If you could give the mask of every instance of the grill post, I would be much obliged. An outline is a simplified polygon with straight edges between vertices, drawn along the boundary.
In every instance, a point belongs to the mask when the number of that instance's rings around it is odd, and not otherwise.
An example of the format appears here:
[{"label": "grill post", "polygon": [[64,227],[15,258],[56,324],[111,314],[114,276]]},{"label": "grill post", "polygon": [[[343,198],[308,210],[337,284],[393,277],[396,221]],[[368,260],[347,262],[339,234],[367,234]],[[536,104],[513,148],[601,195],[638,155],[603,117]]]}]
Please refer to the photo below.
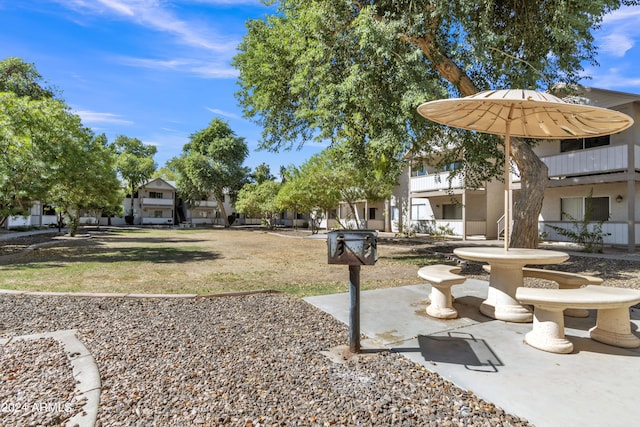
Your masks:
[{"label": "grill post", "polygon": [[349,266],[349,282],[350,304],[349,324],[350,328],[350,352],[355,353],[360,352],[360,275],[361,265],[374,265],[378,259],[377,248],[377,232],[373,230],[341,230],[329,232],[327,237],[328,259],[328,264],[341,264]]},{"label": "grill post", "polygon": [[360,275],[361,265],[349,265],[349,279],[350,301],[350,351],[357,354],[360,350]]}]

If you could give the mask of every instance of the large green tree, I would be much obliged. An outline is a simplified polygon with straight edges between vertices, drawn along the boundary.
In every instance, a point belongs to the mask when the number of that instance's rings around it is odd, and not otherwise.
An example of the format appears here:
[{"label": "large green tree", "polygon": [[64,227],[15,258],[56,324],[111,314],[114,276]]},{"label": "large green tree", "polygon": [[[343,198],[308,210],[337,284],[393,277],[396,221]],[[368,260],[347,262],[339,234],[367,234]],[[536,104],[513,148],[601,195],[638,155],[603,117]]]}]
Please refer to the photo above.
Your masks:
[{"label": "large green tree", "polygon": [[71,235],[75,234],[81,210],[114,210],[115,203],[121,203],[118,179],[115,172],[113,151],[107,147],[107,140],[103,134],[95,138],[91,130],[82,125],[80,117],[73,113],[63,101],[57,97],[53,89],[47,87],[33,64],[28,64],[17,58],[8,58],[0,62],[0,150],[3,154],[0,158],[0,224],[4,223],[9,215],[26,215],[33,202],[38,200],[54,205],[58,211],[68,216]]},{"label": "large green tree", "polygon": [[292,165],[287,168],[282,168],[280,172],[282,177],[282,185],[276,197],[276,201],[281,211],[291,210],[294,215],[294,228],[298,228],[295,219],[298,213],[307,214],[311,219],[311,228],[314,235],[317,231],[314,209],[318,207],[315,196],[312,190],[308,185],[311,177],[305,177],[302,167],[298,168]]},{"label": "large green tree", "polygon": [[27,97],[20,97],[11,92],[0,92],[0,160],[0,225],[4,224],[9,216],[26,215],[34,200],[43,200],[54,179],[55,168],[50,155],[55,152],[54,129],[59,129],[62,121],[67,119],[66,107],[60,102],[49,99],[33,100]]},{"label": "large green tree", "polygon": [[0,159],[0,226],[4,224],[8,217],[27,214],[32,202],[42,198],[51,182],[53,165],[44,161],[44,155],[52,150],[54,131],[62,126],[56,121],[61,118],[66,118],[67,112],[65,104],[59,100],[55,100],[53,90],[45,86],[43,79],[33,64],[26,63],[17,57],[10,57],[0,61],[0,151],[2,155]]},{"label": "large green tree", "polygon": [[[431,152],[452,149],[463,154],[464,171],[474,182],[499,177],[503,166],[500,148],[468,132],[447,131],[419,116],[415,108],[422,102],[440,98],[471,95],[481,90],[499,88],[551,89],[557,82],[576,83],[584,62],[596,62],[592,30],[598,27],[604,15],[622,4],[638,4],[636,0],[523,1],[421,0],[284,0],[279,2],[275,13],[263,20],[252,20],[247,23],[248,31],[233,62],[240,72],[238,98],[246,116],[263,126],[263,146],[270,149],[291,148],[315,139],[343,142],[355,146],[377,142],[396,155],[409,149],[427,155]],[[515,201],[511,246],[536,247],[538,240],[537,220],[541,207],[547,175],[546,167],[531,149],[534,142],[513,138],[510,153],[521,174],[521,189]]]},{"label": "large green tree", "polygon": [[69,234],[73,236],[78,230],[80,215],[84,212],[90,212],[99,218],[103,211],[108,212],[115,212],[115,206],[122,203],[122,194],[115,167],[116,158],[112,148],[107,145],[107,138],[103,135],[93,136],[90,130],[78,125],[74,133],[69,133],[60,148],[58,166],[56,176],[46,198],[47,202],[53,204],[59,212],[64,213],[68,220]]},{"label": "large green tree", "polygon": [[117,157],[116,164],[116,170],[127,184],[127,188],[131,198],[131,204],[127,219],[128,223],[132,223],[133,219],[133,200],[137,189],[148,181],[153,175],[157,166],[153,158],[157,151],[156,147],[152,145],[147,145],[137,138],[128,137],[120,134],[113,142],[113,146],[116,152]]},{"label": "large green tree", "polygon": [[356,154],[352,151],[354,147],[348,144],[337,144],[324,150],[313,158],[313,165],[316,185],[312,194],[327,192],[325,187],[330,186],[339,193],[341,201],[347,204],[351,213],[351,217],[358,228],[366,226],[365,219],[361,218],[358,204],[368,201],[377,201],[389,198],[396,183],[396,178],[400,171],[400,163],[394,157],[386,157],[384,152],[377,152],[376,147],[381,146],[377,140],[368,144],[356,146],[359,150]]},{"label": "large green tree", "polygon": [[277,201],[277,197],[282,184],[272,180],[263,180],[262,182],[248,183],[243,186],[238,193],[237,199],[235,205],[238,212],[246,214],[252,217],[260,217],[269,230],[275,228],[275,220],[276,216],[281,209]]},{"label": "large green tree", "polygon": [[178,177],[177,181],[178,189],[184,201],[189,205],[193,206],[212,193],[216,200],[226,227],[230,225],[224,203],[226,191],[233,198],[247,181],[249,169],[243,166],[244,161],[248,155],[248,148],[243,137],[237,137],[226,121],[214,117],[208,127],[190,135],[190,142],[183,147],[183,152],[180,157],[172,159],[170,163],[177,171]]}]

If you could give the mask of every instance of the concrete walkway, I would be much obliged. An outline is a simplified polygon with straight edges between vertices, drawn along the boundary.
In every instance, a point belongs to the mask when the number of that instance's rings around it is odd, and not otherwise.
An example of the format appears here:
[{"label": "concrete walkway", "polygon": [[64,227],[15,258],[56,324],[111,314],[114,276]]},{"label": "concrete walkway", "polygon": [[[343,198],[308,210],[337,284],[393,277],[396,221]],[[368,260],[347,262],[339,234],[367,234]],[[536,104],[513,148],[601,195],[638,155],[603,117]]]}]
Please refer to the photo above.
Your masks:
[{"label": "concrete walkway", "polygon": [[57,228],[51,228],[45,229],[34,230],[15,232],[4,232],[0,233],[0,241],[4,240],[8,240],[16,238],[25,237],[34,235],[47,234],[63,234],[67,232],[67,228],[63,228],[61,232],[59,233]]},{"label": "concrete walkway", "polygon": [[77,399],[86,401],[82,407],[82,411],[71,418],[65,423],[65,426],[92,427],[96,422],[99,405],[101,389],[101,384],[100,377],[97,365],[93,357],[81,341],[76,336],[77,330],[63,330],[37,334],[17,336],[9,338],[0,338],[0,347],[13,341],[28,340],[36,340],[42,338],[53,338],[60,342],[72,366],[74,379],[77,381],[76,388],[78,392]]},{"label": "concrete walkway", "polygon": [[[586,319],[566,318],[566,335],[575,345],[574,353],[561,355],[536,350],[523,342],[524,336],[531,328],[531,324],[516,324],[491,319],[479,313],[479,305],[486,296],[489,283],[468,278],[465,284],[453,287],[452,291],[460,317],[453,320],[439,320],[427,316],[425,311],[430,290],[429,284],[361,292],[360,332],[370,338],[362,342],[364,349],[391,349],[437,373],[461,387],[515,415],[525,418],[538,427],[579,426],[626,426],[638,424],[637,400],[640,391],[640,349],[621,349],[596,342],[588,338],[588,329],[595,325],[595,311]],[[343,322],[349,324],[349,293],[338,294],[304,298],[309,302]],[[632,309],[632,328],[637,335],[640,325],[640,310]]]}]

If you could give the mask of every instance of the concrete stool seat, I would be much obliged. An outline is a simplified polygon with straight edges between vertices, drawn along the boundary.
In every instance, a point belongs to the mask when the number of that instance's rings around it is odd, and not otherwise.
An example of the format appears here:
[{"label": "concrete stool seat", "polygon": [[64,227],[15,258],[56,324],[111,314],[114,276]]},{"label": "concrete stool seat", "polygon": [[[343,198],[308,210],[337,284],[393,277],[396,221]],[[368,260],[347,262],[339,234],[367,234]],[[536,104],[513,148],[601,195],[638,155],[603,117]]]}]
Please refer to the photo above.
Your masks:
[{"label": "concrete stool seat", "polygon": [[[559,289],[576,289],[588,285],[602,285],[603,279],[597,277],[575,273],[546,269],[523,267],[523,277],[537,278],[552,281],[557,283]],[[588,317],[589,313],[586,309],[567,308],[563,313],[568,316],[581,318]],[[489,265],[484,265],[483,269],[490,273],[491,270]]]},{"label": "concrete stool seat", "polygon": [[427,314],[433,317],[443,319],[452,319],[458,316],[457,310],[452,305],[451,286],[463,283],[466,279],[465,277],[455,274],[461,271],[461,267],[437,264],[423,267],[418,270],[418,275],[431,284],[432,288],[430,295],[430,304],[426,310]]},{"label": "concrete stool seat", "polygon": [[597,315],[596,326],[590,329],[590,337],[594,340],[618,347],[629,348],[635,348],[640,347],[640,339],[631,333],[629,307],[640,302],[640,290],[589,285],[584,287],[575,289],[551,289],[519,287],[516,292],[516,297],[522,304],[530,304],[534,306],[533,330],[525,335],[525,340],[529,345],[542,350],[557,353],[570,353],[573,349],[573,344],[565,338],[563,310],[567,308],[592,309],[597,309]]}]

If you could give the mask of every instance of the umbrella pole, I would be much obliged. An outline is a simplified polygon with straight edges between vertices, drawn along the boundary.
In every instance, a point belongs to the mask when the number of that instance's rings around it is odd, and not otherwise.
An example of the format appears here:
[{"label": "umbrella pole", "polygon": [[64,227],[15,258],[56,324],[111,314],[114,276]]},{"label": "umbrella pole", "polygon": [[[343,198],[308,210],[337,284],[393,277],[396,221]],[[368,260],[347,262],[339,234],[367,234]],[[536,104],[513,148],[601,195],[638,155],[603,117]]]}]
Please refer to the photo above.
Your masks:
[{"label": "umbrella pole", "polygon": [[510,135],[511,115],[512,107],[509,113],[505,126],[506,129],[505,136],[505,190],[504,199],[505,205],[504,209],[505,221],[504,247],[505,251],[509,251],[509,244],[511,229],[511,187],[510,164]]}]

